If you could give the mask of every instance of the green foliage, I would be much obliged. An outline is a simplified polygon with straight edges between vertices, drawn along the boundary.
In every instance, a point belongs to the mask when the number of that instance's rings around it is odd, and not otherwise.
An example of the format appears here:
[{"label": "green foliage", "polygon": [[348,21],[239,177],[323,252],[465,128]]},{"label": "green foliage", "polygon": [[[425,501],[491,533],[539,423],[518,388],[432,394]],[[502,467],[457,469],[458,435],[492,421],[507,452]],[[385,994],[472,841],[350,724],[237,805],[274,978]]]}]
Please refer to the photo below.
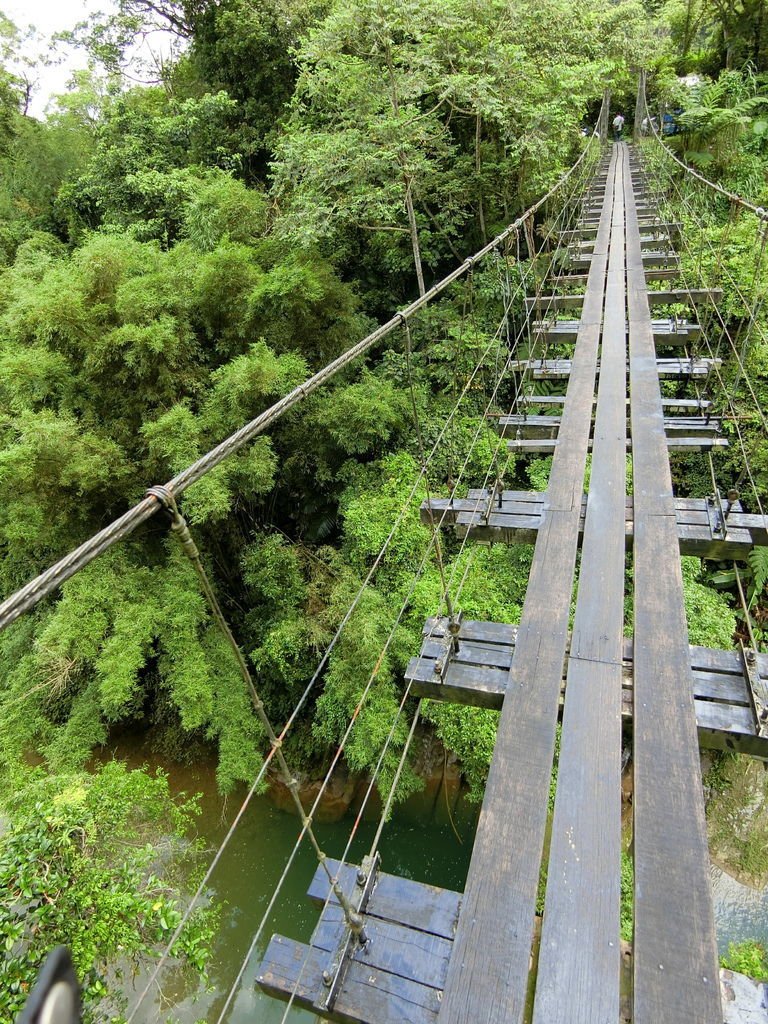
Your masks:
[{"label": "green foliage", "polygon": [[[39,771],[16,777],[18,787],[5,803],[6,824],[0,840],[0,1011],[4,1020],[12,1020],[20,1010],[45,956],[57,944],[68,944],[83,986],[86,1020],[101,1019],[114,1013],[124,1002],[120,993],[125,968],[145,964],[169,941],[181,918],[179,887],[197,848],[184,839],[198,809],[195,800],[179,801],[170,796],[166,777],[111,762],[96,772],[44,777]],[[190,969],[204,974],[217,916],[209,907],[195,910],[173,951]],[[157,874],[158,851],[163,851],[165,879]]]},{"label": "green foliage", "polygon": [[703,83],[694,90],[679,121],[681,127],[687,134],[686,158],[690,161],[705,165],[715,160],[721,167],[741,156],[740,140],[746,131],[759,136],[764,132],[754,130],[754,126],[763,123],[755,120],[768,103],[768,97],[755,93],[756,84],[751,76],[744,77],[740,72],[722,72],[716,81]]},{"label": "green foliage", "polygon": [[195,197],[205,178],[204,168],[214,167],[229,170],[238,165],[239,156],[220,144],[227,133],[227,123],[235,115],[236,105],[224,92],[179,101],[169,100],[162,89],[140,89],[107,100],[105,116],[96,127],[94,153],[83,173],[62,186],[57,199],[58,212],[75,236],[102,225],[109,230],[126,229],[140,240],[158,239],[167,246],[180,235],[184,206]]},{"label": "green foliage", "polygon": [[287,207],[281,230],[315,243],[325,240],[351,260],[361,248],[392,275],[414,270],[421,284],[424,264],[432,267],[450,251],[465,225],[485,237],[488,224],[537,193],[556,171],[588,101],[600,93],[598,63],[593,56],[593,41],[614,33],[623,23],[598,24],[609,8],[596,3],[567,13],[557,2],[519,5],[512,20],[501,0],[361,3],[336,0],[323,21],[307,33],[298,50],[298,79],[285,132],[276,140],[275,193]]},{"label": "green foliage", "polygon": [[498,721],[498,712],[478,708],[466,707],[445,703],[428,702],[424,707],[424,717],[434,725],[438,736],[446,746],[459,756],[463,773],[469,787],[468,798],[479,803],[482,799],[495,741]]},{"label": "green foliage", "polygon": [[[212,622],[191,567],[175,545],[168,555],[150,568],[137,561],[128,547],[115,549],[77,574],[64,586],[62,599],[45,618],[32,647],[15,664],[5,663],[6,686],[0,698],[0,725],[4,734],[3,757],[8,769],[32,746],[43,752],[54,771],[80,768],[96,744],[104,743],[110,723],[140,718],[162,692],[171,702],[182,730],[203,730],[209,740],[218,744],[220,756],[220,783],[225,792],[238,781],[251,780],[259,765],[260,732],[251,709],[250,700],[231,655]],[[14,657],[13,631],[0,638],[0,657]]]},{"label": "green foliage", "polygon": [[759,981],[768,981],[768,954],[763,943],[753,940],[745,940],[737,943],[729,943],[728,952],[720,957],[720,967],[740,973]]},{"label": "green foliage", "polygon": [[630,943],[633,939],[634,909],[634,867],[631,855],[626,852],[622,851],[621,860],[621,884],[620,907],[620,928],[622,940]]},{"label": "green foliage", "polygon": [[721,594],[705,585],[701,562],[695,558],[686,557],[682,559],[683,590],[688,624],[690,644],[730,649],[733,643],[733,638],[736,628],[735,616],[726,598]]}]

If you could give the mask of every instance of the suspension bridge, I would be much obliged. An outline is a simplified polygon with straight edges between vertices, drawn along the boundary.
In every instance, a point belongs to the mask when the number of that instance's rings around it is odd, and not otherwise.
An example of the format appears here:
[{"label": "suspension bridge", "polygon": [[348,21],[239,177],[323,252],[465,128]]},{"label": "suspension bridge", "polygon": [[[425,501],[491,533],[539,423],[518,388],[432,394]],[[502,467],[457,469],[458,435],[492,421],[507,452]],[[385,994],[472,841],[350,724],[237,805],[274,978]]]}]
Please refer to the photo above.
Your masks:
[{"label": "suspension bridge", "polygon": [[[271,744],[265,762],[166,950],[127,1019],[134,1020],[270,764],[277,764],[294,798],[305,836],[318,853],[318,868],[307,895],[320,909],[309,943],[274,934],[261,955],[257,984],[279,999],[337,1021],[410,1024],[610,1024],[723,1024],[699,748],[729,749],[768,760],[768,656],[759,653],[754,636],[734,650],[689,645],[680,554],[736,563],[768,540],[768,525],[713,335],[719,323],[743,374],[743,358],[717,309],[723,292],[687,278],[685,235],[642,152],[621,142],[601,148],[598,132],[562,181],[502,234],[405,310],[163,487],[152,488],[140,504],[0,605],[2,629],[162,508],[167,509],[241,669]],[[440,558],[440,536],[450,530],[462,544],[533,544],[533,559],[520,623],[468,620],[446,594],[445,611],[425,622],[422,646],[409,663],[399,715],[417,699],[410,729],[369,855],[358,865],[347,860],[357,821],[342,859],[327,859],[313,833],[314,805],[303,807],[281,746],[381,559],[377,559],[291,718],[278,733],[267,719],[256,686],[224,618],[175,499],[188,487],[392,331],[404,329],[410,359],[409,320],[491,253],[503,252],[553,195],[570,190],[548,232],[551,255],[544,278],[523,277],[532,294],[507,293],[499,332],[507,332],[508,353],[485,410],[498,431],[499,447],[482,487],[460,489],[466,462],[448,498],[427,496],[420,515],[431,532],[430,553]],[[454,892],[384,872],[377,848],[425,698],[500,710],[498,733],[464,893]],[[632,735],[633,789],[634,932],[631,947],[620,939],[622,736]],[[712,491],[684,498],[674,492],[670,455],[702,455],[711,469]],[[503,474],[511,462],[551,454],[548,488],[542,492],[508,489]],[[745,503],[734,485],[721,492],[715,459],[736,437],[755,500]],[[242,966],[261,949],[277,886]],[[511,409],[493,414],[502,379],[514,382]],[[549,808],[558,721],[561,727],[554,809]],[[519,297],[524,314],[518,335],[510,334],[511,309]],[[355,724],[356,711],[325,779],[326,786]],[[218,1017],[224,1020],[243,973],[242,969]],[[625,636],[625,598],[632,606],[632,636]],[[423,449],[420,482],[427,481],[431,458]],[[765,213],[752,206],[761,235]],[[393,723],[379,766],[395,734]]]}]

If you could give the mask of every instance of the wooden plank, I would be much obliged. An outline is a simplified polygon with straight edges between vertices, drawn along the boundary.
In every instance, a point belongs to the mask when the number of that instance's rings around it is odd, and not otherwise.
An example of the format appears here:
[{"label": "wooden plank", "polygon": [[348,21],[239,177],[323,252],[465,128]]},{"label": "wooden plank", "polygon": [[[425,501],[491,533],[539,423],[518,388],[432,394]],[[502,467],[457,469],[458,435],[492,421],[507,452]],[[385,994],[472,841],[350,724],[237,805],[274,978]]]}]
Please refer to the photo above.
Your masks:
[{"label": "wooden plank", "polygon": [[[674,346],[683,346],[699,339],[701,335],[701,325],[668,319],[653,321],[653,329],[654,339],[657,345]],[[579,321],[568,320],[552,321],[548,322],[544,321],[535,322],[533,326],[534,337],[543,338],[555,342],[567,343],[575,341]]]},{"label": "wooden plank", "polygon": [[[493,423],[503,438],[535,440],[533,439],[553,439],[557,437],[561,418],[556,415],[511,414],[494,418]],[[664,418],[664,428],[668,438],[703,437],[715,438],[720,432],[721,423],[719,419],[712,417],[680,417]],[[623,413],[623,402],[618,404]]]},{"label": "wooden plank", "polygon": [[594,427],[593,456],[583,535],[582,555],[562,717],[561,746],[532,1024],[590,1024],[619,1021],[620,935],[619,919],[621,844],[621,719],[625,558],[626,462],[626,335],[624,267],[624,209],[623,188],[625,149],[621,147],[615,169],[612,221],[601,350],[601,370]]},{"label": "wooden plank", "polygon": [[[660,268],[654,267],[648,267],[644,270],[646,281],[650,282],[657,281],[663,281],[668,282],[677,278],[682,274],[679,267]],[[583,272],[570,273],[563,274],[559,279],[561,285],[583,285],[586,281],[587,275]],[[552,278],[554,274],[550,273],[549,277]]]},{"label": "wooden plank", "polygon": [[[704,436],[688,437],[673,436],[668,438],[666,442],[669,452],[688,454],[705,452],[728,447],[729,443],[727,439],[722,437],[708,437]],[[507,450],[521,455],[540,454],[550,454],[556,449],[558,442],[556,438],[533,438],[512,439],[507,442]],[[626,450],[631,451],[633,442],[629,441]],[[592,446],[590,441],[590,451]]]},{"label": "wooden plank", "polygon": [[[692,410],[705,411],[711,407],[711,402],[704,399],[688,399],[662,398],[662,406],[666,411],[685,410]],[[562,406],[564,402],[564,396],[558,395],[544,395],[531,394],[520,397],[519,404],[529,406]]]},{"label": "wooden plank", "polygon": [[[666,305],[682,305],[694,309],[704,302],[719,303],[722,299],[723,294],[722,289],[667,289],[648,291],[648,301],[651,307]],[[528,298],[524,299],[526,308],[529,312],[540,306],[555,310],[579,308],[584,299],[584,294],[578,295],[556,296],[542,296],[538,301],[534,298]]]},{"label": "wooden plank", "polygon": [[[674,239],[680,237],[681,227],[680,222],[665,222],[661,220],[644,221],[639,217],[641,237],[655,231]],[[560,232],[558,237],[563,241],[568,241],[574,238],[594,238],[597,233],[597,226],[577,227],[577,228]]]},{"label": "wooden plank", "polygon": [[[768,758],[768,738],[758,736],[758,729],[744,677],[740,674],[699,670],[694,667],[692,671],[694,699],[700,746],[734,750],[764,759]],[[452,703],[500,710],[507,690],[508,672],[500,669],[451,661],[444,676],[437,675],[434,660],[422,650],[421,656],[411,659],[404,676],[415,695]],[[631,700],[632,678],[631,674],[632,664],[624,658],[622,684],[627,701],[621,709],[624,721],[631,721],[633,712]],[[725,657],[733,652],[711,652]],[[566,692],[564,678],[562,692]],[[510,659],[514,656],[511,646]]]},{"label": "wooden plank", "polygon": [[[431,524],[433,515],[438,527],[453,528],[460,539],[467,536],[482,543],[534,544],[541,524],[544,507],[542,494],[538,500],[517,499],[516,492],[503,491],[500,503],[489,510],[487,491],[466,499],[433,499],[422,504],[421,517],[424,524]],[[713,535],[705,499],[697,499],[695,505],[690,505],[691,499],[676,499],[675,512],[680,553],[717,561],[728,560],[745,560],[753,547],[768,545],[768,521],[766,517],[739,512],[732,512],[727,521],[728,530],[724,536]],[[629,500],[625,512],[626,543],[632,544],[634,528],[633,509]],[[582,532],[585,506],[583,498],[580,528]]]},{"label": "wooden plank", "polygon": [[[366,910],[366,915],[396,923],[417,930],[421,930],[446,939],[452,939],[459,910],[461,895],[455,892],[386,873],[380,872]],[[329,859],[327,863],[332,875],[337,876],[343,892],[351,895],[356,889],[357,865],[342,864],[337,860]],[[324,870],[318,866],[308,890],[308,897],[323,906],[329,894],[329,884]],[[335,897],[331,896],[332,903],[336,902]]]},{"label": "wooden plank", "polygon": [[[723,294],[722,289],[705,289],[679,289],[651,291],[646,290],[647,301],[651,308],[661,305],[683,305],[692,308],[697,308],[699,304],[709,302],[716,304],[722,300]],[[638,268],[634,268],[633,272],[639,273]]]},{"label": "wooden plank", "polygon": [[649,309],[649,302],[677,301],[677,293],[648,293],[642,267],[635,202],[629,177],[625,184],[627,228],[627,276],[630,335],[630,379],[635,521],[634,544],[634,818],[635,914],[633,955],[635,1024],[722,1023],[707,844],[696,723],[675,512]]},{"label": "wooden plank", "polygon": [[611,200],[607,196],[583,311],[557,449],[553,460],[544,520],[537,539],[509,682],[500,721],[439,1016],[440,1024],[521,1024],[525,1008],[539,874],[543,850],[560,688],[568,634],[568,622],[593,398],[609,236]]},{"label": "wooden plank", "polygon": [[[416,983],[392,973],[353,961],[349,966],[333,1012],[326,1018],[346,1024],[434,1024],[440,1003],[438,989]],[[273,936],[263,960],[257,982],[264,991],[286,1001],[294,994],[294,1005],[316,1012],[315,999],[322,986],[322,971],[327,968],[328,952],[279,936]]]},{"label": "wooden plank", "polygon": [[[655,359],[657,375],[663,379],[677,379],[686,378],[706,380],[710,374],[712,369],[721,365],[721,359],[695,358],[659,358]],[[533,379],[566,379],[570,376],[572,363],[571,359],[525,359],[510,361],[509,368],[512,372],[530,373]]]},{"label": "wooden plank", "polygon": [[[656,237],[652,235],[641,235],[641,248],[643,252],[650,251],[668,251],[672,248],[672,244],[669,238],[662,236]],[[569,247],[573,252],[579,255],[586,254],[591,254],[594,249],[594,244],[592,240],[588,239],[575,239]]]}]

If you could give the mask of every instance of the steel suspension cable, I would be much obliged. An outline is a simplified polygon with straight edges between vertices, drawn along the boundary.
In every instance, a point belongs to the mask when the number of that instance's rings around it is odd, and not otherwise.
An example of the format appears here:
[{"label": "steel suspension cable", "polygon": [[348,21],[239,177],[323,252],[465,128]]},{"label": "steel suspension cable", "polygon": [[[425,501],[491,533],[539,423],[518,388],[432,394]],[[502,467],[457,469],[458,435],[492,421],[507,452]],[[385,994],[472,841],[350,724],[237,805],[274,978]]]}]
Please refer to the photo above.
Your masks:
[{"label": "steel suspension cable", "polygon": [[[303,831],[299,836],[285,866],[283,873],[264,912],[261,922],[255,933],[237,976],[218,1019],[219,1023],[223,1020],[225,1015],[250,959],[260,939],[267,921],[299,848],[303,835]],[[370,783],[362,806],[352,830],[344,855],[343,864],[346,858],[352,839],[362,817],[362,813],[370,796],[388,747],[392,740],[399,716],[403,709],[410,690],[410,685],[404,695]],[[314,812],[328,784],[343,749],[345,742],[362,706],[362,701],[367,693],[375,677],[375,671],[371,675],[368,686],[364,692],[363,697],[354,711],[352,720],[322,784],[310,814]],[[402,615],[409,603],[416,584],[427,561],[430,551],[429,546],[415,575],[408,593],[402,604],[401,609],[387,639],[384,650],[379,657],[379,663],[394,636],[395,631]],[[478,431],[453,489],[453,494],[455,494],[471,455],[471,451],[479,435]],[[494,391],[489,407],[494,399],[503,378],[503,372]],[[512,303],[512,295],[505,309],[505,317]],[[507,366],[511,360],[511,354],[507,361]],[[441,526],[445,516],[445,512],[441,520]]]},{"label": "steel suspension cable", "polygon": [[[305,690],[277,740],[278,746],[271,749],[238,814],[207,872],[196,893],[189,905],[187,911],[179,925],[178,934],[180,934],[204,888],[211,876],[236,828],[265,773],[269,764],[291,725],[294,721],[313,687],[344,627],[348,622],[364,590],[381,561],[385,551],[403,517],[418,484],[420,478],[420,474],[401,514],[392,529],[379,555],[371,568],[365,582],[358,592],[355,599],[346,614],[329,647],[326,651],[320,665]],[[486,349],[477,365],[467,381],[457,404],[454,408],[449,419],[455,414],[458,405],[469,389],[478,370],[489,350],[490,346]],[[341,752],[342,746],[334,759],[334,763],[324,783],[324,787],[315,802],[309,816],[313,815]],[[154,977],[156,978],[178,935],[175,935],[157,966]],[[434,455],[441,440],[444,435],[448,420],[447,421],[430,454],[430,459]],[[146,991],[133,1009],[132,1016],[134,1016],[142,1000],[146,994]],[[524,279],[519,282],[515,295],[524,287],[525,283]],[[513,295],[510,299],[505,310],[505,316],[512,305]],[[353,716],[352,725],[356,719],[360,709],[359,705]],[[577,162],[569,174],[578,166]],[[302,839],[304,833],[302,829]],[[271,904],[267,912],[271,909]]]},{"label": "steel suspension cable", "polygon": [[[547,200],[559,190],[581,165],[590,149],[594,135],[576,161],[549,191],[488,244],[467,259],[420,297],[271,406],[165,484],[164,488],[178,498],[185,490],[230,456],[242,448],[279,419],[289,410],[374,346],[402,323],[425,306],[497,248],[542,207]],[[0,632],[86,565],[132,533],[160,509],[160,503],[151,496],[145,496],[140,502],[108,526],[91,537],[0,604]]]}]

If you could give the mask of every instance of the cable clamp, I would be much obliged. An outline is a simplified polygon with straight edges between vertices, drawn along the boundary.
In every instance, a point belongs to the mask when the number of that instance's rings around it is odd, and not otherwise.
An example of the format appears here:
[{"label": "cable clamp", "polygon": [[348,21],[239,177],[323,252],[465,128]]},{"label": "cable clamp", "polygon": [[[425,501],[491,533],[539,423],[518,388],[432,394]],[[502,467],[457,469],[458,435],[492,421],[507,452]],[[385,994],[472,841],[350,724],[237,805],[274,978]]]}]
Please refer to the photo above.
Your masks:
[{"label": "cable clamp", "polygon": [[156,499],[166,511],[173,513],[177,510],[175,498],[171,490],[163,485],[156,485],[147,489],[144,497],[152,497]]}]

